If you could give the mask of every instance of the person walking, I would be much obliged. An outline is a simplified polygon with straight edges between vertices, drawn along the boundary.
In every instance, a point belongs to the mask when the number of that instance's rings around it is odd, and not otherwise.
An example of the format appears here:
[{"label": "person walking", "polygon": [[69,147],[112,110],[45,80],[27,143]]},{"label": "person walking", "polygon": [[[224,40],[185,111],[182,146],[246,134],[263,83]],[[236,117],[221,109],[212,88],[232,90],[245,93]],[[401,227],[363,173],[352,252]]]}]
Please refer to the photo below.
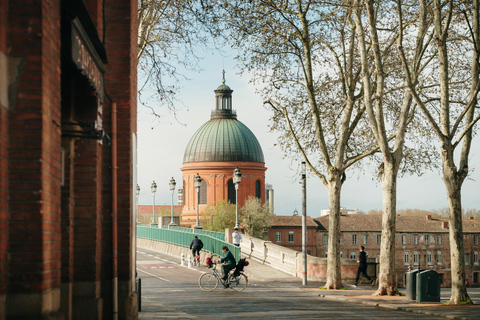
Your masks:
[{"label": "person walking", "polygon": [[240,235],[239,231],[237,226],[236,228],[235,226],[234,231],[232,234],[232,242],[235,246],[239,247],[242,239],[241,233]]},{"label": "person walking", "polygon": [[190,245],[190,250],[192,250],[192,252],[194,260],[194,265],[199,264],[200,258],[200,252],[203,247],[203,242],[196,236],[195,236]]},{"label": "person walking", "polygon": [[359,257],[358,257],[357,261],[359,264],[358,268],[355,282],[354,286],[358,286],[358,281],[361,273],[363,273],[363,277],[367,278],[371,283],[373,287],[375,282],[367,275],[367,254],[366,254],[364,246],[361,246],[360,249]]}]

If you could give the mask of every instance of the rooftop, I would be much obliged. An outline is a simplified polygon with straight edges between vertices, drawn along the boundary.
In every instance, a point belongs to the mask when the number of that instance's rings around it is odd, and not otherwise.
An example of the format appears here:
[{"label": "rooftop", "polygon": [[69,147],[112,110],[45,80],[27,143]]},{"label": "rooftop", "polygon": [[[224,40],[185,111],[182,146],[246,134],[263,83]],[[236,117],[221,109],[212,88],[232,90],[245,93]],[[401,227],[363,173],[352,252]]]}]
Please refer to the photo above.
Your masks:
[{"label": "rooftop", "polygon": [[[448,224],[449,218],[443,218],[439,219],[435,218],[426,219],[426,217],[404,216],[397,216],[396,221],[396,232],[418,232],[445,233],[449,233],[449,228],[444,228],[444,222]],[[372,231],[381,232],[382,228],[382,215],[349,214],[340,216],[340,231],[345,232],[363,231],[366,232]],[[480,233],[480,220],[468,219],[463,219],[463,233]],[[313,219],[319,224],[319,230],[328,230],[328,225],[329,215]]]},{"label": "rooftop", "polygon": [[[282,226],[289,227],[301,227],[302,225],[302,216],[273,216],[272,222],[271,223],[272,227],[278,227]],[[311,217],[307,216],[307,227],[317,227],[317,224]]]}]

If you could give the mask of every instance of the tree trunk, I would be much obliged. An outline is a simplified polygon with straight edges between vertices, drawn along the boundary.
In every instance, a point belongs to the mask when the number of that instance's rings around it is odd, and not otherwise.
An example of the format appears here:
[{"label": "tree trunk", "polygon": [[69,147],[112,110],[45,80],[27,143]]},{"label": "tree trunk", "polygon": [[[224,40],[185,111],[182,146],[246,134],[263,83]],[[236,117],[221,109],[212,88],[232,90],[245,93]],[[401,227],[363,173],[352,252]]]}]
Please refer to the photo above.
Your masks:
[{"label": "tree trunk", "polygon": [[341,179],[342,173],[340,173],[335,169],[329,170],[334,172],[330,172],[329,177],[328,191],[329,199],[329,211],[330,209],[329,218],[328,247],[327,268],[327,278],[326,289],[338,289],[342,288],[340,258],[340,199],[342,183]]},{"label": "tree trunk", "polygon": [[[383,172],[380,173],[382,182],[383,204],[382,233],[381,239],[380,262],[379,283],[379,287],[375,295],[397,295],[398,293],[396,279],[395,252],[395,242],[396,208],[396,199],[397,177],[399,166],[399,161],[392,160],[391,162],[385,159]],[[390,157],[390,159],[394,159],[394,157]]]},{"label": "tree trunk", "polygon": [[443,178],[447,191],[449,211],[449,233],[451,264],[451,278],[452,282],[451,289],[451,296],[449,304],[467,303],[471,304],[472,302],[467,293],[465,279],[465,258],[463,238],[462,213],[461,200],[461,186],[464,179],[458,179],[455,166],[449,165],[450,163],[445,155],[448,153],[444,151],[443,164]]}]

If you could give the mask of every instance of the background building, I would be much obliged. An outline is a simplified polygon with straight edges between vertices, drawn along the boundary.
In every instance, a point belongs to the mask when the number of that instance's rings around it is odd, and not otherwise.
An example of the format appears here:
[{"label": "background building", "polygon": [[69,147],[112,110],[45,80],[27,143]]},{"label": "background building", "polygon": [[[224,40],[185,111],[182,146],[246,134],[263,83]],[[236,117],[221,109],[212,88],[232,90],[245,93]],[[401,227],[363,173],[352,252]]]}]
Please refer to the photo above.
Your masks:
[{"label": "background building", "polygon": [[[425,217],[397,216],[396,227],[395,254],[398,285],[405,286],[405,274],[409,269],[435,269],[442,277],[442,286],[451,286],[450,261],[450,252],[448,219],[433,219],[429,215]],[[357,259],[359,248],[362,244],[370,258],[379,257],[380,251],[382,224],[382,216],[376,215],[349,214],[340,216],[340,230],[341,234],[340,245],[340,257],[346,259]],[[466,270],[466,278],[470,286],[480,286],[479,276],[480,272],[479,258],[480,248],[479,238],[480,234],[480,220],[464,219],[463,224]],[[317,240],[317,256],[322,257],[328,256],[328,224],[329,216],[324,216],[315,219],[319,225]]]},{"label": "background building", "polygon": [[194,181],[197,174],[202,178],[199,194],[199,208],[200,216],[206,206],[211,205],[222,199],[231,203],[236,204],[235,186],[232,179],[233,171],[237,166],[241,172],[242,178],[238,191],[239,207],[243,206],[248,196],[258,197],[263,205],[265,201],[265,174],[266,168],[262,149],[254,134],[243,123],[238,120],[232,105],[232,91],[225,83],[225,77],[223,83],[215,91],[216,98],[215,108],[211,114],[211,119],[200,127],[190,140],[185,150],[182,169],[183,175],[183,198],[182,225],[195,226],[197,205],[197,193],[194,185]]},{"label": "background building", "polygon": [[137,297],[135,291],[135,202],[136,113],[137,0],[66,0],[0,0],[0,319],[111,319],[118,313],[119,319],[135,319],[137,315]]},{"label": "background building", "polygon": [[[276,244],[298,251],[302,251],[302,216],[273,216],[271,227],[268,232],[268,240]],[[311,218],[307,216],[307,254],[314,256],[317,256],[317,223]]]}]

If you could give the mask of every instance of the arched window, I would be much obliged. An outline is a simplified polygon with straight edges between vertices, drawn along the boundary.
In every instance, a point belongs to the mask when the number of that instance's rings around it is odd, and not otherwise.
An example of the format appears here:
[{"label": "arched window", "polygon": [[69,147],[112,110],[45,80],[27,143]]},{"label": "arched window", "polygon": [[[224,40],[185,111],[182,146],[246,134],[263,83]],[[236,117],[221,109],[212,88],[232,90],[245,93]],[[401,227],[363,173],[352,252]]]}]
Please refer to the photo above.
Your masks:
[{"label": "arched window", "polygon": [[207,204],[207,184],[205,180],[202,180],[199,192],[199,204]]},{"label": "arched window", "polygon": [[228,201],[232,204],[236,204],[236,199],[235,186],[232,179],[231,178],[228,182]]},{"label": "arched window", "polygon": [[255,197],[259,199],[261,198],[261,187],[260,180],[257,180],[255,183]]}]

